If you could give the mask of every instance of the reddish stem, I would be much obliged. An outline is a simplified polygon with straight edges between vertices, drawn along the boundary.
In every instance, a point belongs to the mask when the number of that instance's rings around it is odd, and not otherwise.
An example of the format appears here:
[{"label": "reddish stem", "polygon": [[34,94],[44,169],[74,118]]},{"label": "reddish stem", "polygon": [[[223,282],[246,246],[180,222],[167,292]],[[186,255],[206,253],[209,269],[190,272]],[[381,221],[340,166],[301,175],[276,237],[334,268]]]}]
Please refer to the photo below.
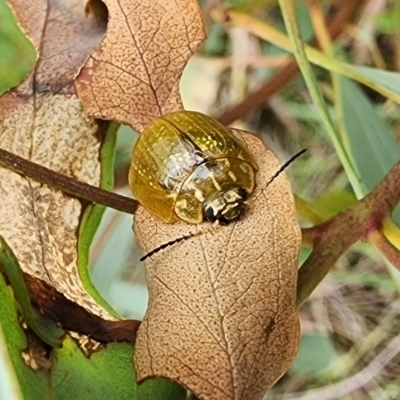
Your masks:
[{"label": "reddish stem", "polygon": [[[337,215],[330,220],[318,226],[306,230],[306,238],[313,241],[313,251],[300,269],[298,277],[297,302],[298,308],[302,305],[326,275],[342,254],[352,245],[359,240],[370,236],[372,232],[381,226],[384,219],[389,216],[400,199],[400,160],[385,177],[381,183],[375,187],[373,191],[353,206]],[[380,244],[395,261],[399,256],[394,252],[393,245],[390,249],[388,243],[381,240]]]}]

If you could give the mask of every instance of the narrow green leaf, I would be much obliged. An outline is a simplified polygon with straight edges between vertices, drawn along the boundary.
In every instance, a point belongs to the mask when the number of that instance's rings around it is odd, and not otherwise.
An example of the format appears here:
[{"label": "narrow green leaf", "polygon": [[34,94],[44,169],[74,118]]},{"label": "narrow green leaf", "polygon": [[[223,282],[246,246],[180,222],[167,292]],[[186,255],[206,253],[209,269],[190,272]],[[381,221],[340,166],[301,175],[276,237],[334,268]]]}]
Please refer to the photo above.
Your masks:
[{"label": "narrow green leaf", "polygon": [[24,281],[23,275],[18,262],[14,254],[3,238],[0,235],[0,272],[3,272],[6,276],[12,287],[15,299],[26,322],[31,329],[45,342],[52,346],[59,346],[61,343],[61,338],[65,332],[52,322],[44,318],[32,307],[28,291]]},{"label": "narrow green leaf", "polygon": [[[376,109],[356,84],[345,78],[340,79],[341,90],[339,91],[341,96],[338,102],[340,109],[338,113],[343,130],[348,139],[350,156],[354,163],[354,167],[358,172],[364,195],[371,191],[384,177],[400,158],[400,147],[391,128],[379,114]],[[400,208],[398,207],[395,212],[396,223],[400,226]]]},{"label": "narrow green leaf", "polygon": [[[78,245],[78,265],[79,273],[83,286],[87,291],[96,301],[100,305],[112,315],[118,318],[118,313],[106,301],[100,294],[92,281],[88,267],[89,261],[90,247],[95,234],[100,224],[105,208],[103,205],[89,205],[84,212],[80,226]],[[115,155],[116,134],[120,125],[116,123],[110,123],[108,127],[100,155],[101,163],[101,188],[108,190],[112,190],[113,186],[113,179]]]},{"label": "narrow green leaf", "polygon": [[[322,123],[329,135],[335,147],[336,151],[349,178],[353,185],[356,186],[358,181],[357,175],[346,151],[345,146],[339,133],[334,124],[328,108],[324,100],[320,89],[313,72],[308,59],[306,49],[301,36],[296,15],[295,5],[292,1],[280,0],[279,3],[281,8],[289,38],[290,38],[289,47],[293,47],[293,51],[306,84],[320,117]],[[287,41],[286,37],[278,35],[284,43]],[[321,53],[322,56],[326,58],[325,54]]]},{"label": "narrow green leaf", "polygon": [[398,97],[393,98],[394,101],[399,102],[400,96],[400,74],[396,72],[388,71],[362,66],[349,65],[348,68],[364,78],[364,79],[369,81],[368,86],[378,91],[387,90],[385,91],[390,92],[398,96]]}]

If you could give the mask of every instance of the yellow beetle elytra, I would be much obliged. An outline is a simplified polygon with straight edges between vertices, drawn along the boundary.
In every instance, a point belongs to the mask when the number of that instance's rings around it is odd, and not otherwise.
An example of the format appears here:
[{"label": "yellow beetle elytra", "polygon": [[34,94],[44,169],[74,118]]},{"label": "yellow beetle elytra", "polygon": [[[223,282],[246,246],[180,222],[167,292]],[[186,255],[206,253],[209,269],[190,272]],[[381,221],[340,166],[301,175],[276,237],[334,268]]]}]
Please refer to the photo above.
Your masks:
[{"label": "yellow beetle elytra", "polygon": [[222,224],[227,224],[242,217],[245,211],[246,201],[255,188],[257,166],[246,146],[225,127],[217,121],[201,113],[186,111],[177,111],[158,118],[145,128],[134,146],[129,174],[129,183],[133,194],[143,207],[166,223],[172,223],[179,219],[192,224],[199,224],[206,220],[213,221],[217,220]]}]

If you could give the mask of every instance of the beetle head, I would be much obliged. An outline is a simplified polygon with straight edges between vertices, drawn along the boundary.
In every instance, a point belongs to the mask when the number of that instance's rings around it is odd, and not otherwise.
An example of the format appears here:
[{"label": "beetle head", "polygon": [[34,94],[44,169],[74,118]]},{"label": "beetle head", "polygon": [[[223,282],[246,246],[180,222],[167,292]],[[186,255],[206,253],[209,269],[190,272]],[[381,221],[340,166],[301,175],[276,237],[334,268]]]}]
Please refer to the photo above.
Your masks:
[{"label": "beetle head", "polygon": [[237,187],[225,191],[219,194],[211,200],[205,203],[203,210],[204,218],[210,222],[214,222],[218,220],[219,224],[225,225],[238,220],[244,215],[246,207],[246,201],[248,197],[247,191],[241,187]]}]

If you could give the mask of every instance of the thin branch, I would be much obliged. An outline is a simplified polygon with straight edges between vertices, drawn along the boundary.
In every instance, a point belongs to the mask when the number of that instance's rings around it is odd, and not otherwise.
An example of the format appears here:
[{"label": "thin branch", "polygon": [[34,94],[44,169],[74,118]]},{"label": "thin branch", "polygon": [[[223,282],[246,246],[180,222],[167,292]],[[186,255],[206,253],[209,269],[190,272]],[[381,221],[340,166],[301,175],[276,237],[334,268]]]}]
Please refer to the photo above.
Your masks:
[{"label": "thin branch", "polygon": [[102,189],[61,174],[2,149],[0,149],[0,166],[21,175],[62,191],[68,194],[90,202],[104,205],[129,214],[134,214],[139,204],[136,200],[114,193]]}]

